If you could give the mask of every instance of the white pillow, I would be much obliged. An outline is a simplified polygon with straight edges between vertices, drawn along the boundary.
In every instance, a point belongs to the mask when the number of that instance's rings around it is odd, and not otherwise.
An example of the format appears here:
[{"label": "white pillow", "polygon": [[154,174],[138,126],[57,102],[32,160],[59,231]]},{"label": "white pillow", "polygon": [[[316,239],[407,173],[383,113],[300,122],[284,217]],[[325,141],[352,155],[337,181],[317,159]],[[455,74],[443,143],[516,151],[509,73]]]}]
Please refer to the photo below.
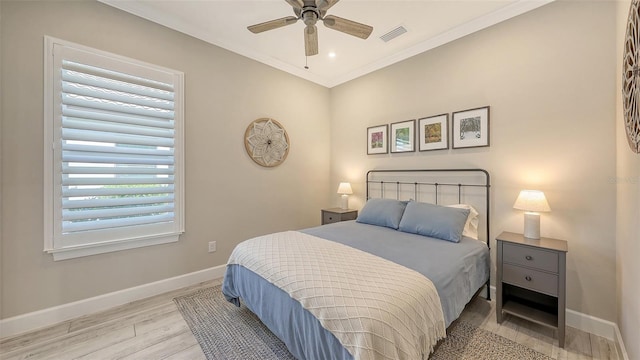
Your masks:
[{"label": "white pillow", "polygon": [[469,214],[466,222],[464,227],[462,235],[468,237],[478,240],[478,234],[479,214],[477,210],[473,206],[466,204],[455,204],[451,205],[446,205],[449,207],[467,209],[469,209]]}]

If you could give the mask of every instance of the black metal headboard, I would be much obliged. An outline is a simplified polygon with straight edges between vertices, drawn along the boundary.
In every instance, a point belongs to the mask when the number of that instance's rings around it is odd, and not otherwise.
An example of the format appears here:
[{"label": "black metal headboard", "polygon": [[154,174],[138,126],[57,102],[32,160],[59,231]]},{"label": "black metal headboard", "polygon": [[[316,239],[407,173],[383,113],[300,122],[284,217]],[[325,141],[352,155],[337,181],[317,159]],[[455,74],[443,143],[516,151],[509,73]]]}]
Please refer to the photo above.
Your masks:
[{"label": "black metal headboard", "polygon": [[[385,198],[394,198],[398,200],[412,200],[424,202],[431,202],[437,204],[446,200],[450,203],[473,203],[474,207],[479,210],[481,218],[484,218],[484,231],[487,247],[490,248],[490,176],[487,170],[476,168],[467,169],[405,169],[371,170],[367,172],[366,181],[366,200],[374,197]],[[489,298],[489,279],[487,285],[487,298]]]}]

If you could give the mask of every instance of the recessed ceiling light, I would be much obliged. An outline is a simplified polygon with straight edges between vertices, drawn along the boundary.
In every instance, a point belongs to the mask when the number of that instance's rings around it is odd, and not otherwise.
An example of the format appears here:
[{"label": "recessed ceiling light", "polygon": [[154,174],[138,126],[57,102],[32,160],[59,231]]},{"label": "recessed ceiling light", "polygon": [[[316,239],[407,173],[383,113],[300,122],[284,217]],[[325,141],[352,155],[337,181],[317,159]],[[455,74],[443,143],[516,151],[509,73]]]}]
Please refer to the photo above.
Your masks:
[{"label": "recessed ceiling light", "polygon": [[330,58],[334,58],[336,57],[336,53],[334,52],[329,52],[328,55]]}]

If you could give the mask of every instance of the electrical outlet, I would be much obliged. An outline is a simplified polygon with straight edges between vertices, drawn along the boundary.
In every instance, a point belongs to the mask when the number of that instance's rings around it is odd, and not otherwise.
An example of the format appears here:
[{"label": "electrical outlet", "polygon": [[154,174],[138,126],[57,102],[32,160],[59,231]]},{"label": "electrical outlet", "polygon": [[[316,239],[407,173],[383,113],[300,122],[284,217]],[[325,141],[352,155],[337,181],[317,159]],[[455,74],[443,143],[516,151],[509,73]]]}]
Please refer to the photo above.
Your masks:
[{"label": "electrical outlet", "polygon": [[216,250],[216,241],[210,241],[208,244],[208,252],[215,252]]}]

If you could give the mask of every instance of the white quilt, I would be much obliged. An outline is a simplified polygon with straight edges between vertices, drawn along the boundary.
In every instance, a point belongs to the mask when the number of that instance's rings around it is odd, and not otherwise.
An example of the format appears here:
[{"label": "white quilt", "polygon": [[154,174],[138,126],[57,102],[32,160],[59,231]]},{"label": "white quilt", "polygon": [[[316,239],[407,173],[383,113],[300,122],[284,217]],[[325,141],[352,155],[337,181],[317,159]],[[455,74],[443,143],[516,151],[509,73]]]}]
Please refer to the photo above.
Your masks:
[{"label": "white quilt", "polygon": [[331,241],[294,231],[289,231],[254,238],[243,242],[234,249],[228,263],[241,265],[282,289],[316,317],[325,329],[329,330],[355,359],[426,359],[438,340],[445,337],[445,326],[440,300],[433,283],[423,275],[405,267],[371,254]]}]

